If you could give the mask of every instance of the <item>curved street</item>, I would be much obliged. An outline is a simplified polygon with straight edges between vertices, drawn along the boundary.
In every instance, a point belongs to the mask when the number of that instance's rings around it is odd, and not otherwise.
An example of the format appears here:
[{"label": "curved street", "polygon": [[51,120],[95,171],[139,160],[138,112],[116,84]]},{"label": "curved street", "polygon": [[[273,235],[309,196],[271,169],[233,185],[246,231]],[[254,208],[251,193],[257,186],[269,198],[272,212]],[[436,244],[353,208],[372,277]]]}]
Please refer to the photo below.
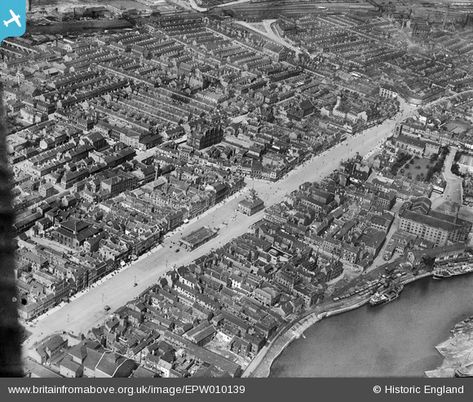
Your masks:
[{"label": "curved street", "polygon": [[446,182],[446,186],[443,194],[433,200],[432,204],[432,208],[436,209],[442,206],[442,204],[449,203],[457,203],[461,205],[463,197],[462,184],[462,178],[457,176],[451,172],[451,167],[454,162],[454,158],[456,153],[458,149],[454,147],[450,147],[450,151],[447,155],[445,160],[442,173],[444,178]]}]

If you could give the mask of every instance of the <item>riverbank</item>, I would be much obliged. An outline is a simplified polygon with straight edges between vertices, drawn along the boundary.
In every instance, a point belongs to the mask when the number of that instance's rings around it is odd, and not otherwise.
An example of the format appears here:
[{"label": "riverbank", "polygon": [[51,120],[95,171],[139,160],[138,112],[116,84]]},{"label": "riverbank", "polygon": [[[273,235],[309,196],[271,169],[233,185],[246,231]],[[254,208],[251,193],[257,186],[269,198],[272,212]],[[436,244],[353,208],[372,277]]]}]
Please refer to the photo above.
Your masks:
[{"label": "riverbank", "polygon": [[452,335],[447,340],[436,346],[437,351],[441,354],[444,360],[438,368],[424,372],[426,376],[432,378],[440,378],[460,376],[473,377],[473,316],[458,322],[451,331]]},{"label": "riverbank", "polygon": [[[370,300],[370,296],[366,296],[357,298],[348,305],[337,303],[331,303],[325,306],[322,306],[290,323],[279,332],[269,345],[264,347],[251,363],[248,366],[244,372],[243,377],[250,377],[265,378],[270,376],[271,368],[274,362],[291,343],[302,336],[307,329],[323,319],[337,315],[357,309],[367,304]],[[427,272],[419,275],[406,278],[401,282],[406,285],[425,278],[433,276],[431,272]]]}]

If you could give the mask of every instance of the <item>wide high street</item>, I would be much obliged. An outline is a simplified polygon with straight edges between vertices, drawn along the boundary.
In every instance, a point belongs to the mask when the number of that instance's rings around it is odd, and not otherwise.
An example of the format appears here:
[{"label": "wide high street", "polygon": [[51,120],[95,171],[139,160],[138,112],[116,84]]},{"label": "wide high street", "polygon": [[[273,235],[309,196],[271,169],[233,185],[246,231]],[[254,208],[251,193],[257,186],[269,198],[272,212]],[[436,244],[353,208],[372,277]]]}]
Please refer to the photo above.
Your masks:
[{"label": "wide high street", "polygon": [[[178,231],[169,235],[160,246],[131,265],[98,284],[60,308],[56,308],[26,327],[32,333],[23,346],[26,353],[39,340],[49,335],[66,331],[76,334],[85,333],[91,328],[100,324],[108,314],[143,292],[169,270],[182,265],[188,264],[199,257],[245,233],[249,227],[263,217],[263,211],[249,217],[235,211],[237,204],[245,195],[241,193],[221,205],[215,207],[199,218],[185,225]],[[282,201],[285,195],[296,189],[304,182],[320,180],[331,172],[339,167],[340,162],[353,156],[357,153],[364,155],[391,136],[395,125],[414,113],[416,108],[401,101],[401,111],[393,118],[378,126],[369,129],[348,139],[292,171],[287,176],[275,183],[248,179],[246,191],[253,187],[268,207]],[[179,238],[203,226],[220,227],[219,235],[202,246],[192,251],[187,251],[178,245]],[[104,309],[105,304],[112,309],[107,313]]]}]

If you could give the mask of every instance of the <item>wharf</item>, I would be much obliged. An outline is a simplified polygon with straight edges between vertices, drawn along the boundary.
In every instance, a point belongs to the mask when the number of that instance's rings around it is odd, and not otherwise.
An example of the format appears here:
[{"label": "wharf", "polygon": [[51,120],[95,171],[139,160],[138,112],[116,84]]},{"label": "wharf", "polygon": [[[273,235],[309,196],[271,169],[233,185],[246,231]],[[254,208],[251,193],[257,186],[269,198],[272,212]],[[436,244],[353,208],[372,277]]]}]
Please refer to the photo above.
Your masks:
[{"label": "wharf", "polygon": [[[371,296],[357,296],[355,300],[350,304],[346,303],[349,299],[344,300],[345,303],[331,303],[317,308],[313,311],[302,317],[284,326],[276,335],[270,344],[266,345],[255,358],[247,367],[242,376],[243,377],[251,377],[264,378],[269,377],[272,364],[280,355],[291,342],[301,337],[304,332],[314,324],[325,318],[344,313],[361,307],[369,302]],[[432,276],[432,272],[428,272],[413,276],[405,276],[401,282],[404,285]]]}]

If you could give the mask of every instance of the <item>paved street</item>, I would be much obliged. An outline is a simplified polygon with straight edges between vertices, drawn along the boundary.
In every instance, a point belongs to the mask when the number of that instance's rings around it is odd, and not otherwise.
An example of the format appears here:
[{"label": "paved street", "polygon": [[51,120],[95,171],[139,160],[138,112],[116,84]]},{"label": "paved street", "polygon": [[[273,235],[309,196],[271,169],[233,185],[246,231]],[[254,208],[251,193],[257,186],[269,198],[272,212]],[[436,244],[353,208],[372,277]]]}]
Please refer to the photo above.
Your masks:
[{"label": "paved street", "polygon": [[[27,326],[32,335],[24,344],[25,350],[39,340],[48,335],[66,330],[77,333],[85,332],[103,321],[107,314],[104,310],[104,305],[109,305],[113,311],[141,293],[167,271],[173,267],[189,263],[195,259],[245,233],[250,226],[262,218],[264,212],[248,217],[235,212],[236,206],[244,195],[240,195],[220,206],[215,207],[198,219],[186,225],[179,231],[169,236],[155,252],[145,256],[128,267],[69,303],[43,317],[33,326]],[[416,109],[402,102],[402,112],[395,118],[348,139],[291,172],[284,178],[276,183],[249,180],[248,188],[254,188],[268,207],[282,201],[285,194],[297,189],[299,185],[307,181],[315,181],[322,178],[338,167],[341,160],[354,156],[358,151],[362,156],[390,135],[396,123],[404,119]],[[226,222],[227,226],[221,230],[218,236],[194,251],[188,252],[181,248],[177,254],[175,245],[171,248],[172,242],[176,243],[183,234],[187,234],[204,225],[218,227]],[[132,286],[136,279],[137,287]]]},{"label": "paved street", "polygon": [[366,272],[370,272],[391,261],[397,258],[395,254],[390,260],[386,261],[384,258],[384,254],[386,249],[394,234],[398,229],[400,220],[398,215],[396,215],[392,224],[386,236],[384,243],[377,256],[371,265]]},{"label": "paved street", "polygon": [[458,148],[452,147],[451,146],[449,154],[446,157],[442,173],[444,178],[446,181],[446,187],[443,194],[433,200],[432,205],[432,209],[437,209],[446,203],[457,203],[462,205],[462,178],[455,175],[451,172],[451,167],[454,161],[454,158]]}]

